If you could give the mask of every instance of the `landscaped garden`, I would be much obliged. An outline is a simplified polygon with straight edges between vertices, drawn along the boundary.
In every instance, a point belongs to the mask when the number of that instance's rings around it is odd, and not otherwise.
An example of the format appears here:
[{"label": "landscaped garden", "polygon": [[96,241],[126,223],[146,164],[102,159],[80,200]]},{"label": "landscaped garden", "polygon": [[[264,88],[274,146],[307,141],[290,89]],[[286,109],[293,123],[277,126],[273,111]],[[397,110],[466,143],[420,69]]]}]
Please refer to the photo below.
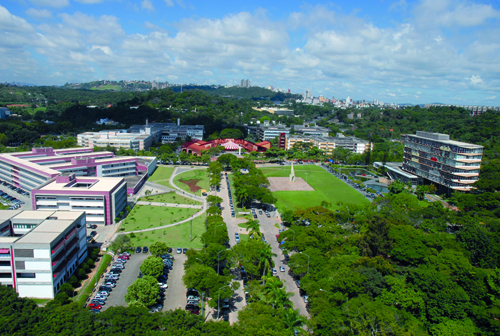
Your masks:
[{"label": "landscaped garden", "polygon": [[154,202],[165,203],[172,203],[183,204],[200,205],[203,203],[202,202],[194,200],[178,194],[174,192],[168,192],[170,193],[166,193],[142,197],[138,200],[141,201]]},{"label": "landscaped garden", "polygon": [[192,234],[193,240],[191,240],[191,221],[188,221],[179,225],[151,231],[127,234],[130,238],[130,246],[149,246],[153,243],[159,241],[165,242],[170,247],[176,248],[177,247],[201,249],[203,246],[202,240],[197,236],[202,235],[205,231],[205,223],[206,215],[204,214],[198,217],[197,217],[192,220]]},{"label": "landscaped garden", "polygon": [[188,192],[193,193],[198,193],[201,189],[208,190],[209,188],[209,178],[208,174],[207,169],[195,169],[176,175],[174,181],[175,185]]},{"label": "landscaped garden", "polygon": [[[338,209],[337,202],[359,204],[368,204],[369,202],[360,193],[326,171],[321,167],[313,165],[294,165],[295,176],[303,178],[315,191],[281,191],[272,192],[277,199],[275,206],[281,210],[312,207],[321,205],[321,202],[326,201],[331,203],[331,209]],[[289,177],[292,167],[286,166],[284,167],[261,168],[266,177]]]},{"label": "landscaped garden", "polygon": [[188,218],[201,210],[199,209],[156,206],[152,206],[136,205],[131,212],[123,222],[120,227],[119,231],[131,231],[147,229],[161,226],[175,223]]}]

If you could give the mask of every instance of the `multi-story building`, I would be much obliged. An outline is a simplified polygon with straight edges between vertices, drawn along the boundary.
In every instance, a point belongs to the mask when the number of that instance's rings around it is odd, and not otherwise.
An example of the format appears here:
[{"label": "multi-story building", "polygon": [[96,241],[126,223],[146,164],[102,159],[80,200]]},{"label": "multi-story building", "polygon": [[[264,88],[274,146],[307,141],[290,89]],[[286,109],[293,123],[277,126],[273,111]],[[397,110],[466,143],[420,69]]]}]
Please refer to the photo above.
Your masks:
[{"label": "multi-story building", "polygon": [[373,150],[373,144],[368,141],[361,139],[353,137],[324,137],[305,135],[287,135],[285,140],[286,144],[286,150],[293,148],[294,145],[299,142],[309,142],[314,147],[316,147],[324,151],[330,155],[336,147],[342,147],[347,149],[355,153],[361,154],[368,150],[368,149]]},{"label": "multi-story building", "polygon": [[62,284],[67,281],[77,268],[87,257],[86,224],[84,212],[50,211],[32,211],[0,210],[0,284],[13,288],[23,297],[53,299],[59,291]]},{"label": "multi-story building", "polygon": [[281,133],[290,134],[290,128],[287,127],[283,125],[263,126],[261,124],[258,130],[258,136],[260,141],[270,141],[280,136]]},{"label": "multi-story building", "polygon": [[204,125],[183,125],[171,124],[171,126],[165,127],[162,129],[161,138],[161,143],[168,143],[175,142],[177,138],[180,138],[185,141],[188,136],[192,139],[202,140],[204,133]]},{"label": "multi-story building", "polygon": [[429,132],[417,131],[417,135],[407,134],[405,138],[404,157],[402,169],[423,179],[437,184],[440,192],[445,192],[449,194],[452,190],[469,191],[473,188],[471,185],[479,179],[480,168],[483,150],[483,146],[450,140],[449,135]]},{"label": "multi-story building", "polygon": [[101,148],[109,146],[117,148],[131,149],[135,151],[142,150],[149,150],[154,141],[154,137],[149,127],[144,133],[129,133],[125,130],[106,130],[98,132],[86,132],[77,135],[77,145],[85,147],[101,147]]},{"label": "multi-story building", "polygon": [[33,208],[35,210],[51,210],[84,211],[86,214],[86,222],[90,224],[108,225],[114,223],[114,219],[124,210],[127,205],[127,185],[123,178],[106,178],[76,177],[74,174],[57,176],[53,181],[33,191],[31,195]]}]

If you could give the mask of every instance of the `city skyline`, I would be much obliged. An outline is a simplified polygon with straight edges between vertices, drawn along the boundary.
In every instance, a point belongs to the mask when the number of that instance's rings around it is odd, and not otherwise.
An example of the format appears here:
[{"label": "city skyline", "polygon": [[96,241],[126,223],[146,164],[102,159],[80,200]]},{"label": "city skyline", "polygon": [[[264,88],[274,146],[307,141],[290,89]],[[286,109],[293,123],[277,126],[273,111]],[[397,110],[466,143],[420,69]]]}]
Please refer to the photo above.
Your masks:
[{"label": "city skyline", "polygon": [[294,93],[314,92],[314,96],[359,97],[368,101],[378,100],[399,103],[440,103],[462,105],[500,105],[500,65],[499,4],[495,2],[430,0],[416,1],[339,1],[335,5],[312,1],[308,3],[293,1],[238,3],[221,1],[219,6],[199,1],[161,0],[124,1],[114,0],[29,0],[21,2],[7,2],[0,6],[0,77],[3,81],[29,83],[40,85],[62,85],[67,82],[86,82],[100,79],[119,80],[143,79],[158,82],[239,85],[242,78],[250,79],[252,86],[288,88]]}]

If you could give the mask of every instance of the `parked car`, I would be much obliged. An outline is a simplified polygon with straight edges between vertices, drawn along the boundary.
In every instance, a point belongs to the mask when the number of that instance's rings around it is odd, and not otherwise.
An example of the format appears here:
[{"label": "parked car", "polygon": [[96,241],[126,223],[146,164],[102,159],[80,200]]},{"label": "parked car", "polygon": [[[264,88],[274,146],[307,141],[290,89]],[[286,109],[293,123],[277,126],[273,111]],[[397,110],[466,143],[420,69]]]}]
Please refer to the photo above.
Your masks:
[{"label": "parked car", "polygon": [[284,266],[280,266],[280,270],[281,272],[285,272],[285,267]]},{"label": "parked car", "polygon": [[94,304],[102,306],[105,305],[105,301],[103,300],[93,299],[91,302],[91,304]]},{"label": "parked car", "polygon": [[179,247],[177,249],[177,254],[182,254],[182,249],[183,248]]},{"label": "parked car", "polygon": [[276,268],[272,268],[272,274],[275,275],[277,274],[277,272]]},{"label": "parked car", "polygon": [[143,253],[148,253],[149,251],[149,250],[147,246],[144,246],[142,250]]},{"label": "parked car", "polygon": [[168,284],[164,283],[159,283],[157,284],[161,287],[159,288],[167,289],[168,288]]},{"label": "parked car", "polygon": [[186,254],[187,250],[187,248],[183,248],[183,253]]},{"label": "parked car", "polygon": [[141,253],[142,249],[141,247],[137,247],[135,251],[137,253]]},{"label": "parked car", "polygon": [[92,309],[97,309],[99,310],[103,307],[102,306],[96,303],[91,303],[87,306]]}]

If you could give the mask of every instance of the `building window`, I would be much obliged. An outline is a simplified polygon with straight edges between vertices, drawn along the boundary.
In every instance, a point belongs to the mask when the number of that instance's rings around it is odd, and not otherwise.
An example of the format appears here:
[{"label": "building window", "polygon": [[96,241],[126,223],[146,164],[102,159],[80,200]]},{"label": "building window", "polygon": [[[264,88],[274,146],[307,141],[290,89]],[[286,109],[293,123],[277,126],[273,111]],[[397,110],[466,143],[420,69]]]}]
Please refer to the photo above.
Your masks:
[{"label": "building window", "polygon": [[0,261],[0,266],[11,266],[11,262],[9,261]]},{"label": "building window", "polygon": [[15,261],[15,268],[20,270],[24,270],[25,268],[25,261]]},{"label": "building window", "polygon": [[16,277],[19,278],[36,278],[36,273],[16,273]]},{"label": "building window", "polygon": [[15,249],[14,252],[15,257],[33,258],[34,256],[34,254],[33,249]]},{"label": "building window", "polygon": [[0,273],[0,278],[12,278],[12,274],[10,273]]}]

